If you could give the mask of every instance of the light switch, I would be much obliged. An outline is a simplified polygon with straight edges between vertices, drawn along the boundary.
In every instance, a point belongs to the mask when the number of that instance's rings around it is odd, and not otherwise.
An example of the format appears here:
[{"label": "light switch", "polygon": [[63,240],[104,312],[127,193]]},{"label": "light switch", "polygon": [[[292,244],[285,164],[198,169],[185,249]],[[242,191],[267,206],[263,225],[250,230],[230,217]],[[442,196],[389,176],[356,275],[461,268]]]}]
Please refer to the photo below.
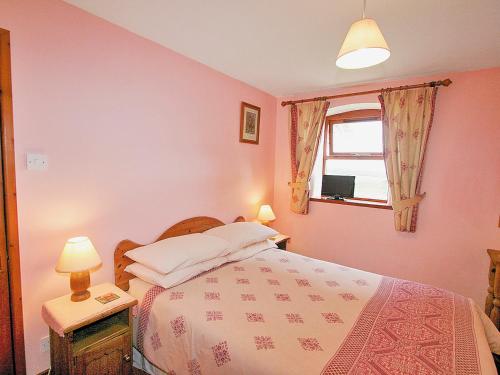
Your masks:
[{"label": "light switch", "polygon": [[47,169],[48,167],[48,156],[43,154],[27,153],[27,169],[30,170],[34,170],[43,171]]}]

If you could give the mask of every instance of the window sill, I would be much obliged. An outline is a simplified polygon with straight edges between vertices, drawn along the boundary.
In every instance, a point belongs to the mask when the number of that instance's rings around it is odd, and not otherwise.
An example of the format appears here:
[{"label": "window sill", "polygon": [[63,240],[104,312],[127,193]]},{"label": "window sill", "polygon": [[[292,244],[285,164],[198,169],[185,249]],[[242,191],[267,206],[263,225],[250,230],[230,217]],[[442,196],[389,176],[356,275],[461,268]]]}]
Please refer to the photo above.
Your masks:
[{"label": "window sill", "polygon": [[368,201],[364,201],[351,199],[341,200],[337,200],[321,198],[310,198],[310,202],[319,202],[332,204],[349,205],[351,206],[366,207],[381,209],[392,210],[392,206],[385,203],[377,203]]}]

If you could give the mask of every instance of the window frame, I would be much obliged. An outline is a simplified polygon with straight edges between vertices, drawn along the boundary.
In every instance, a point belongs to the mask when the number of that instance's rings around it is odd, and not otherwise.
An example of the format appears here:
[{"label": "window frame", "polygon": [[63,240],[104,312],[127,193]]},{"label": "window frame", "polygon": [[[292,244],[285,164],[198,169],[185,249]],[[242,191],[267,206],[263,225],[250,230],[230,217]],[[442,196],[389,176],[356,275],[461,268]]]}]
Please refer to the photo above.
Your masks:
[{"label": "window frame", "polygon": [[[384,160],[383,152],[377,153],[364,152],[352,153],[335,153],[333,149],[333,125],[352,122],[381,121],[381,109],[362,109],[360,110],[354,110],[331,115],[330,115],[325,118],[324,128],[323,151],[323,156],[322,175],[325,176],[326,166],[326,161],[335,159],[346,160]],[[384,200],[371,198],[353,197],[352,200],[374,202],[388,204],[388,199]]]}]

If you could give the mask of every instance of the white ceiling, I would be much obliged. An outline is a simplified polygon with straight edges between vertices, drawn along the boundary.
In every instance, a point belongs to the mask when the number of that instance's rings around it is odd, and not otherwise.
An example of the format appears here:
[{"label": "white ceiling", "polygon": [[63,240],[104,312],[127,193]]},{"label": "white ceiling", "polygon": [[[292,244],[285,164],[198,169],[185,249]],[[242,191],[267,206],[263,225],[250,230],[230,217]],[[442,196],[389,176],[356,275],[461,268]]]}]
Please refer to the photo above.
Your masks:
[{"label": "white ceiling", "polygon": [[350,24],[361,16],[362,0],[124,0],[65,0],[65,1],[233,77],[277,96],[313,91],[365,82],[444,72],[470,70],[500,65],[500,0],[367,0],[367,16],[376,19],[392,51],[390,59],[381,65],[356,71],[344,71],[335,66],[336,56]]}]

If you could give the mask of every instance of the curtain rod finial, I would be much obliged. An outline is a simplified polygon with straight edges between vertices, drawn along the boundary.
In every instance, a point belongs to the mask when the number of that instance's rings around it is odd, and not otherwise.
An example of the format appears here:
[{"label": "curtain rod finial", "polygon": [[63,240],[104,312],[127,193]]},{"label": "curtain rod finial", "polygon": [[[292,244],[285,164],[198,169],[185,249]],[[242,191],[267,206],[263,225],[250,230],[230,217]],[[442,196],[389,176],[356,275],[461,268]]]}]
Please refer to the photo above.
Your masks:
[{"label": "curtain rod finial", "polygon": [[446,87],[450,85],[453,82],[448,78],[442,81],[441,82],[442,85]]}]

